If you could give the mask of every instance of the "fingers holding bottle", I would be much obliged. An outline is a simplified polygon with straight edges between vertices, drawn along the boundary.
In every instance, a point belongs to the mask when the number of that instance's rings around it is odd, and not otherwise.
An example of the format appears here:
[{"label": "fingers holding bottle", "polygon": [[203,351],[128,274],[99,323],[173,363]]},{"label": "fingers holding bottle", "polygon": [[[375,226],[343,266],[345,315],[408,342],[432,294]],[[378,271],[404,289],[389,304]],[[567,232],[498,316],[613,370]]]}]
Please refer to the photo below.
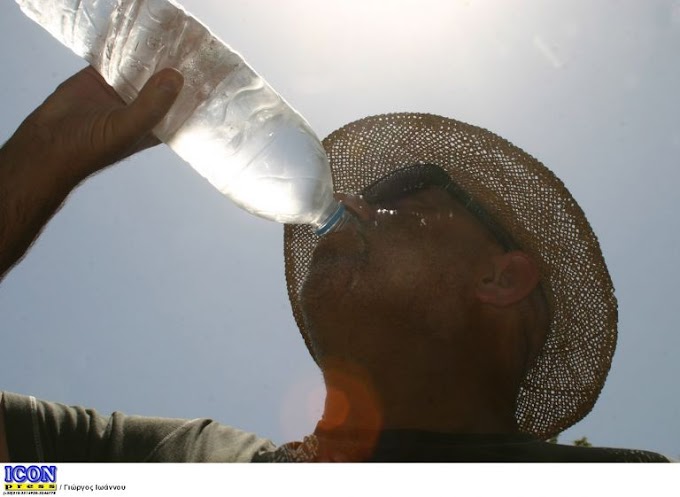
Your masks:
[{"label": "fingers holding bottle", "polygon": [[115,111],[111,117],[111,128],[113,148],[121,150],[127,156],[159,143],[152,133],[153,128],[160,123],[173,105],[183,86],[183,78],[180,72],[172,68],[167,68],[160,71],[150,78],[140,92],[137,98],[128,105]]},{"label": "fingers holding bottle", "polygon": [[42,158],[50,163],[52,173],[59,173],[55,168],[64,168],[64,174],[76,176],[81,180],[93,173],[134,153],[159,143],[151,131],[163,118],[172,106],[183,85],[182,75],[174,69],[167,68],[152,76],[142,89],[136,99],[127,105],[93,68],[89,67],[77,73],[63,83],[27,119],[17,132],[28,136],[38,149],[34,152],[43,151]]}]

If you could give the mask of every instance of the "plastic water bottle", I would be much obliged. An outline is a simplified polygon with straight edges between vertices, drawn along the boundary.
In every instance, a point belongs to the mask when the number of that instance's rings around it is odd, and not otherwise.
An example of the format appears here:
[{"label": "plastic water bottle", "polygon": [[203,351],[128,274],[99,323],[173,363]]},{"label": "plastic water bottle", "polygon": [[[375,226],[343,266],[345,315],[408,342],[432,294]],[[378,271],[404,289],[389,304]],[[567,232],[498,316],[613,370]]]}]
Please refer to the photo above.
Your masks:
[{"label": "plastic water bottle", "polygon": [[345,218],[344,208],[334,200],[332,182],[328,160],[320,142],[306,121],[295,111],[235,52],[173,0],[16,0],[25,14],[46,29],[61,42],[90,63],[126,102],[133,101],[149,77],[162,68],[174,67],[184,74],[185,85],[172,110],[153,132],[214,186],[241,207],[258,216],[284,223],[311,224],[317,228],[317,234],[323,234],[337,227]]}]

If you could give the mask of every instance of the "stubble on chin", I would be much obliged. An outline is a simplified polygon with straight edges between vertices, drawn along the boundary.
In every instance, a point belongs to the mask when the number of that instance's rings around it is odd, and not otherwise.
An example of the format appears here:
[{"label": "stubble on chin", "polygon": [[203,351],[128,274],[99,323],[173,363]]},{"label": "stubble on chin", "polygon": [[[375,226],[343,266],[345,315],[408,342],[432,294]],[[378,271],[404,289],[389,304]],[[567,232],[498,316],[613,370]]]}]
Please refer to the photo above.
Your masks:
[{"label": "stubble on chin", "polygon": [[368,247],[364,236],[358,232],[330,235],[328,239],[322,239],[314,250],[308,270],[300,292],[301,302],[304,306],[330,299],[336,300],[342,297],[356,285],[360,275],[369,262]]}]

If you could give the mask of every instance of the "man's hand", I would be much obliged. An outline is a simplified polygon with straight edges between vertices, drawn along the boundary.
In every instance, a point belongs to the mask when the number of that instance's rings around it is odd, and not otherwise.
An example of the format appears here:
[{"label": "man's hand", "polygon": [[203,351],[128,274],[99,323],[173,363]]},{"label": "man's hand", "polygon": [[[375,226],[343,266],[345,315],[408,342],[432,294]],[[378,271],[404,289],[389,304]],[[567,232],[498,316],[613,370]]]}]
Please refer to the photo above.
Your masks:
[{"label": "man's hand", "polygon": [[169,110],[182,86],[182,76],[174,69],[166,69],[153,76],[144,87],[135,101],[128,106],[93,68],[88,67],[61,84],[53,94],[34,112],[29,116],[18,132],[28,133],[37,147],[49,152],[49,161],[53,164],[67,164],[83,177],[141,150],[157,144],[158,140],[151,134],[151,130],[158,124]]},{"label": "man's hand", "polygon": [[135,101],[127,106],[94,69],[88,68],[81,71],[59,86],[53,94],[25,120],[6,144],[0,150],[0,277],[21,258],[43,227],[73,189],[89,175],[121,159],[158,143],[150,132],[163,118],[174,102],[183,84],[182,75],[173,69],[165,69],[150,78]]}]

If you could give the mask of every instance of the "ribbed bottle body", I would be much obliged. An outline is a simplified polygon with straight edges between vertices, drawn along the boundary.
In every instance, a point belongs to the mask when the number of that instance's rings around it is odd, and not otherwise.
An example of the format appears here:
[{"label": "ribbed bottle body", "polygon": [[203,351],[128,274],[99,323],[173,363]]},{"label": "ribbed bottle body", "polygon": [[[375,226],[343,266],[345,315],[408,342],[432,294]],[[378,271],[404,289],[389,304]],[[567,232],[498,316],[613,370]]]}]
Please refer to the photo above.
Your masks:
[{"label": "ribbed bottle body", "polygon": [[326,155],[318,139],[305,120],[244,61],[242,57],[175,2],[167,0],[16,0],[24,12],[77,54],[87,60],[127,102],[133,100],[150,77],[164,67],[174,67],[184,74],[185,85],[176,103],[154,133],[214,186],[241,207],[259,216],[285,223],[323,224],[327,212],[334,210],[333,187]]}]

